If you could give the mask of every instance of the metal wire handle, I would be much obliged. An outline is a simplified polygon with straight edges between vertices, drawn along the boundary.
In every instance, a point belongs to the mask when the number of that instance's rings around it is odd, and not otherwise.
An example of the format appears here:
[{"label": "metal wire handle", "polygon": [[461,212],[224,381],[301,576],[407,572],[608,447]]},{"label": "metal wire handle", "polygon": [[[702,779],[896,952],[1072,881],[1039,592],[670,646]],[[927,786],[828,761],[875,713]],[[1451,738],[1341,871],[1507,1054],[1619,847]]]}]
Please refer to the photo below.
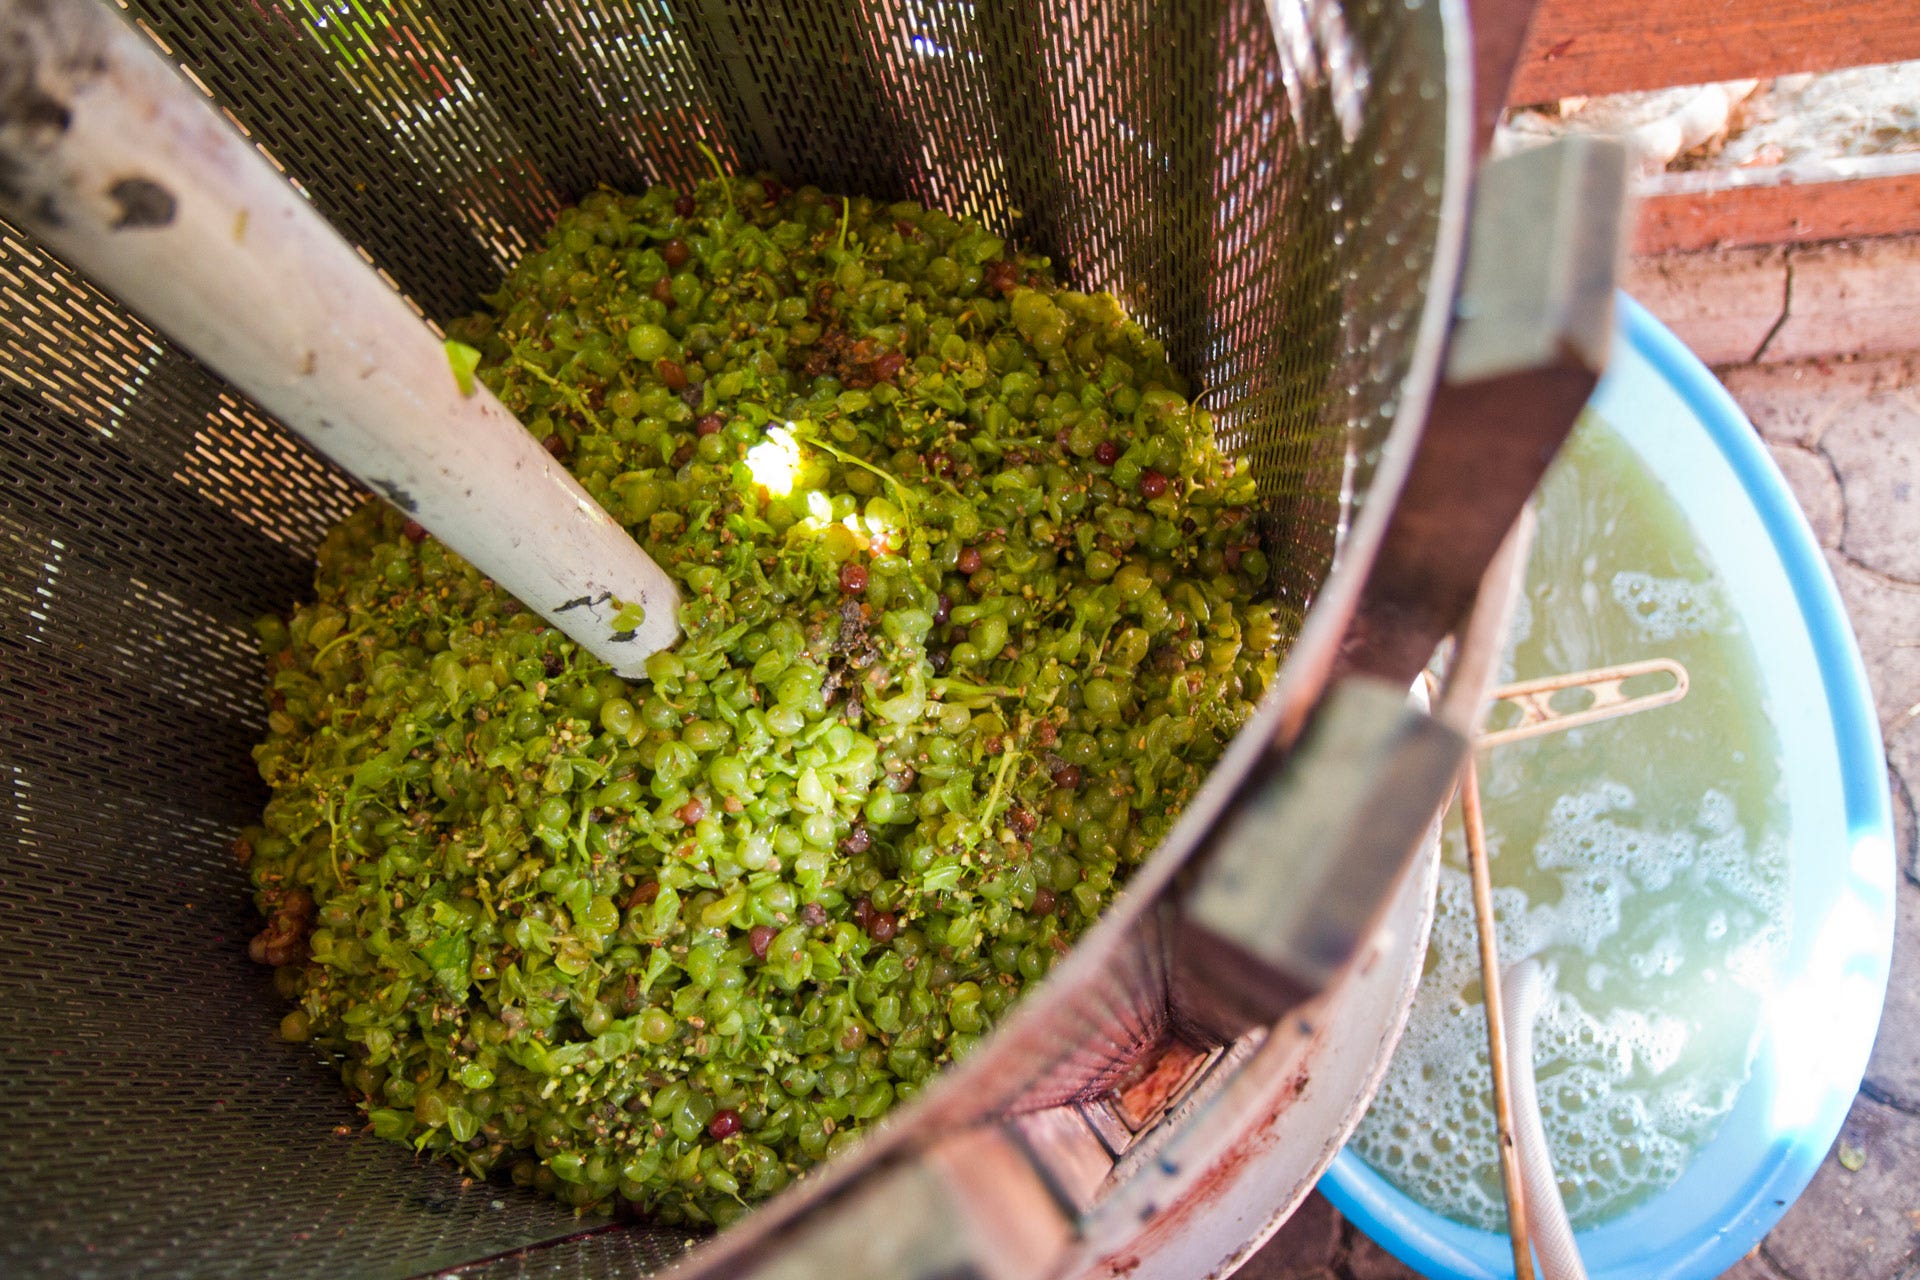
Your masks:
[{"label": "metal wire handle", "polygon": [[[1509,684],[1492,690],[1493,703],[1510,703],[1519,709],[1522,719],[1505,729],[1483,733],[1476,740],[1480,747],[1496,746],[1582,726],[1671,704],[1685,697],[1690,686],[1687,668],[1670,659],[1652,659]],[[1646,694],[1628,695],[1626,686],[1632,679],[1663,674],[1673,678],[1670,687]],[[1584,708],[1564,711],[1553,706],[1554,694],[1576,689],[1590,693],[1594,700]]]}]

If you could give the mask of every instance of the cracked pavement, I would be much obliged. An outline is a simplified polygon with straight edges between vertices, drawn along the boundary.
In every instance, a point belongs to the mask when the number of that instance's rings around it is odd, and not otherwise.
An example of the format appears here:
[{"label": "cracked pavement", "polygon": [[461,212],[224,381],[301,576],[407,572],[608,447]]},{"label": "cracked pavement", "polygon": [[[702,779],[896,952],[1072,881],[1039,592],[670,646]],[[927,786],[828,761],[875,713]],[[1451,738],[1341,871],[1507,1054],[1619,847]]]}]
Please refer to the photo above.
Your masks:
[{"label": "cracked pavement", "polygon": [[[1914,795],[1920,787],[1920,350],[1852,361],[1825,357],[1718,369],[1720,376],[1767,443],[1809,519],[1848,609],[1872,687],[1886,746],[1900,875],[1893,973],[1879,1034],[1865,1080],[1840,1138],[1802,1197],[1756,1250],[1724,1275],[1730,1280],[1920,1280],[1920,848],[1916,842]],[[1315,1195],[1238,1275],[1248,1280],[1407,1280],[1418,1275],[1389,1256]],[[1760,331],[1771,341],[1743,348],[1779,352],[1785,316],[1754,316],[1767,305],[1765,291],[1726,326]]]}]

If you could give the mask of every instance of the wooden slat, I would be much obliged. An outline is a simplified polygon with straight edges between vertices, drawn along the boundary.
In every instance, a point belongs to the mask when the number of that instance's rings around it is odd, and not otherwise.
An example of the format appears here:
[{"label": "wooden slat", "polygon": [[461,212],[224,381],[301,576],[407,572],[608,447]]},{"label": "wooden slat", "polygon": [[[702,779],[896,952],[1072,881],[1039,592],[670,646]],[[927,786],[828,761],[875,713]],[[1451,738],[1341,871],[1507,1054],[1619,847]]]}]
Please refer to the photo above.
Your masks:
[{"label": "wooden slat", "polygon": [[1518,105],[1572,97],[1844,68],[1920,58],[1920,7],[1911,0],[1541,0],[1508,100]]},{"label": "wooden slat", "polygon": [[1920,233],[1920,155],[1906,154],[1766,170],[1708,171],[1662,175],[1643,192],[1633,245],[1636,254],[1653,254],[1730,247],[1801,243]]},{"label": "wooden slat", "polygon": [[1485,155],[1525,52],[1525,38],[1547,0],[1471,0],[1470,8],[1473,49],[1473,147],[1476,158]]}]

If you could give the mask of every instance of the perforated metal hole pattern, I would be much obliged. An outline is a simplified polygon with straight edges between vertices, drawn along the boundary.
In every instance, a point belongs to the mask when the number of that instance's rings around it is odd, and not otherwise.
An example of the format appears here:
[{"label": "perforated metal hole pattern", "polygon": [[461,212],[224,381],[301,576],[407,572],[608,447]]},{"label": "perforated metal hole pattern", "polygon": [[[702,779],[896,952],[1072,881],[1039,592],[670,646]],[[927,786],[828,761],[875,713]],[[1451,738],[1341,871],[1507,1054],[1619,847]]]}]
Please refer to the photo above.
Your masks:
[{"label": "perforated metal hole pattern", "polygon": [[[513,5],[478,0],[131,0],[123,6],[367,257],[435,320],[468,310],[563,206],[600,183],[623,189],[703,175],[702,139],[730,166],[971,213],[1056,259],[1073,284],[1112,290],[1161,335],[1260,478],[1293,619],[1304,615],[1402,397],[1438,232],[1442,39],[1433,0],[869,0],[539,0]],[[581,1225],[559,1208],[504,1187],[474,1186],[363,1134],[328,1071],[273,1037],[279,1005],[243,950],[255,923],[226,843],[263,800],[248,754],[263,712],[247,620],[302,596],[319,536],[359,498],[339,473],[30,239],[0,224],[0,755],[7,836],[0,863],[0,1071],[11,1114],[0,1148],[0,1196],[13,1213],[0,1261],[7,1275],[404,1276],[470,1263],[469,1276],[646,1274],[679,1249],[678,1234],[625,1229],[572,1239]]]}]

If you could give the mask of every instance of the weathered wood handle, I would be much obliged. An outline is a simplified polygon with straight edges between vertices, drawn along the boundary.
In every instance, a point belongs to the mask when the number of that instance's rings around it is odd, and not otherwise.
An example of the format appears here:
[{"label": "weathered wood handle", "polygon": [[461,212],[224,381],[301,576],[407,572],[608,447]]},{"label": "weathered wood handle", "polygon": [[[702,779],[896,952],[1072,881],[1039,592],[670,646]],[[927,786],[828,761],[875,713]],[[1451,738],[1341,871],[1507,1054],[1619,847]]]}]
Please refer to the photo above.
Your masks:
[{"label": "weathered wood handle", "polygon": [[[404,301],[259,153],[132,28],[95,0],[0,0],[0,209],[533,609],[623,675],[639,676],[647,656],[675,641],[678,594],[673,581],[484,388],[470,381],[463,392],[443,346]],[[640,625],[614,629],[623,603],[644,608]]]}]

